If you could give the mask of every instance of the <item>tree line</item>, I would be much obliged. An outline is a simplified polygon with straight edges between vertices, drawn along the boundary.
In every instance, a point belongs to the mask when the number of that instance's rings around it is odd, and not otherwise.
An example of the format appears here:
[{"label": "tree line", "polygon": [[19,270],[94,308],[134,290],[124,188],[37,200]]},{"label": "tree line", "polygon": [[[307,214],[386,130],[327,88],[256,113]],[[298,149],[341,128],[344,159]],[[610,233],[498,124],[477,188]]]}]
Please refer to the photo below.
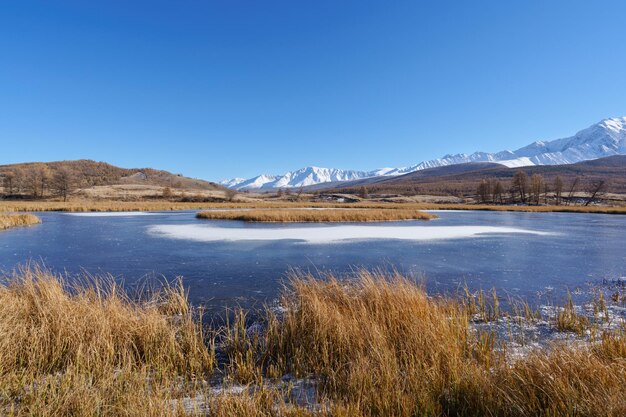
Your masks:
[{"label": "tree line", "polygon": [[78,174],[70,168],[65,166],[51,168],[45,164],[31,164],[22,166],[16,166],[4,171],[0,172],[0,184],[2,184],[2,197],[8,197],[27,196],[33,198],[58,197],[66,201],[70,193],[77,188],[78,182]]},{"label": "tree line", "polygon": [[[519,171],[513,176],[507,196],[504,185],[497,179],[483,179],[479,184],[477,188],[476,195],[478,202],[485,204],[519,203],[532,205],[547,204],[552,200],[556,205],[569,204],[572,202],[575,192],[577,192],[581,181],[578,177],[574,178],[570,186],[566,189],[564,182],[560,176],[556,176],[552,182],[548,182],[542,175],[536,173],[529,177],[524,171]],[[589,205],[601,191],[605,185],[605,181],[597,181],[589,185],[587,191],[589,195],[584,202],[585,206]],[[567,196],[563,195],[567,192]]]}]

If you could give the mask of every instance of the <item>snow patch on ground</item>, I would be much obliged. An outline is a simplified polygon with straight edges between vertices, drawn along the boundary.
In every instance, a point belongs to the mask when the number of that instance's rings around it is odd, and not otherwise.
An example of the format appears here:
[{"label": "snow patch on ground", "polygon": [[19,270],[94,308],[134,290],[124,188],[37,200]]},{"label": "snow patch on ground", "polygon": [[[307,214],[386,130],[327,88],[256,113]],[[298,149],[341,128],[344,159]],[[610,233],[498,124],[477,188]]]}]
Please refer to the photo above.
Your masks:
[{"label": "snow patch on ground", "polygon": [[520,234],[549,235],[550,233],[519,228],[486,226],[436,226],[432,227],[416,226],[371,226],[349,225],[309,227],[294,227],[236,228],[205,225],[189,224],[185,225],[156,225],[149,227],[148,232],[154,235],[168,238],[206,242],[223,241],[262,241],[295,240],[316,244],[332,243],[350,240],[391,239],[411,240],[415,241],[472,238],[493,234]]}]

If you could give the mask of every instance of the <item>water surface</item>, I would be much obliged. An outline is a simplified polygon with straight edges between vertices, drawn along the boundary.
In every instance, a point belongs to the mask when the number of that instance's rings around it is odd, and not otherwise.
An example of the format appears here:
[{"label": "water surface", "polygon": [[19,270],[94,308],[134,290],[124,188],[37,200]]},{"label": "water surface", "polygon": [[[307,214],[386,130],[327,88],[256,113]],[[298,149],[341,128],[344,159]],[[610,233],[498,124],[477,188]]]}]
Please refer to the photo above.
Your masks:
[{"label": "water surface", "polygon": [[439,212],[440,219],[432,221],[411,221],[363,224],[247,224],[242,222],[203,220],[195,219],[195,211],[138,214],[116,213],[40,213],[43,225],[0,232],[0,268],[7,271],[30,260],[40,261],[54,270],[77,274],[84,270],[92,274],[110,273],[132,287],[153,276],[171,279],[181,275],[189,288],[192,301],[217,308],[235,304],[249,305],[275,298],[281,282],[291,268],[322,272],[347,273],[359,267],[393,269],[423,280],[430,292],[453,292],[461,285],[467,284],[473,289],[495,287],[502,293],[528,298],[582,288],[626,275],[626,216],[594,214],[488,212]]}]

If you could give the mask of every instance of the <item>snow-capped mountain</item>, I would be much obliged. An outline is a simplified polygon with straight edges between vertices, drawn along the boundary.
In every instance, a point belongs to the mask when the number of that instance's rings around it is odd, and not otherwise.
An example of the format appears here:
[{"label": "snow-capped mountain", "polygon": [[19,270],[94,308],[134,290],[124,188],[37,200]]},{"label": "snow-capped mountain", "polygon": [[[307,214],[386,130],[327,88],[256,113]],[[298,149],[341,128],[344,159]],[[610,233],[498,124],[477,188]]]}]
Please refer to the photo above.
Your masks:
[{"label": "snow-capped mountain", "polygon": [[582,161],[626,153],[626,117],[606,119],[570,137],[549,141],[538,141],[514,151],[503,151],[495,153],[477,152],[470,154],[450,154],[438,159],[425,161],[409,167],[399,168],[385,168],[369,171],[358,171],[327,168],[309,167],[279,175],[262,175],[246,180],[238,178],[223,181],[219,183],[238,190],[249,189],[263,189],[300,187],[324,183],[355,180],[374,177],[400,175],[424,169],[473,162],[494,162],[510,167],[516,167],[534,165],[557,165],[574,163]]}]

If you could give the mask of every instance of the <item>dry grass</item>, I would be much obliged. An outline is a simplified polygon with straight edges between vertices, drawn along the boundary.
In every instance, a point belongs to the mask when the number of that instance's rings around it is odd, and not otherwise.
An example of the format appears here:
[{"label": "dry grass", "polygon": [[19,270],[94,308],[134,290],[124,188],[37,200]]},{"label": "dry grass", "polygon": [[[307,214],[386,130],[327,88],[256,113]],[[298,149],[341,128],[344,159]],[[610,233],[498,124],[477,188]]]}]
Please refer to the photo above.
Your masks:
[{"label": "dry grass", "polygon": [[547,350],[538,350],[511,365],[492,334],[472,332],[469,320],[470,311],[465,304],[449,299],[432,299],[418,286],[398,275],[389,277],[362,271],[351,281],[340,281],[332,277],[320,281],[308,276],[298,276],[292,281],[283,301],[286,313],[280,318],[268,312],[263,334],[246,338],[243,330],[232,331],[229,355],[233,370],[244,370],[232,376],[243,382],[253,381],[263,385],[263,379],[289,373],[303,377],[314,376],[319,384],[320,404],[330,404],[328,414],[338,416],[471,416],[482,415],[505,416],[621,416],[626,414],[626,398],[622,395],[626,382],[626,342],[621,335],[605,334],[598,343],[584,347],[556,345]]},{"label": "dry grass", "polygon": [[428,220],[436,218],[435,215],[415,210],[387,209],[327,209],[323,210],[317,209],[294,209],[290,210],[286,209],[277,209],[273,210],[226,211],[205,211],[197,213],[196,217],[202,219],[213,219],[238,220],[250,222],[365,222],[411,220]]},{"label": "dry grass", "polygon": [[41,223],[41,220],[37,216],[30,214],[4,214],[0,213],[0,230],[8,229],[14,227],[27,226]]},{"label": "dry grass", "polygon": [[372,200],[353,203],[344,203],[305,201],[295,202],[263,200],[248,202],[180,202],[158,201],[114,201],[79,200],[66,202],[44,201],[6,201],[0,202],[0,212],[51,211],[71,211],[76,212],[99,211],[159,211],[239,208],[244,209],[256,209],[339,208],[364,209],[423,210],[469,210],[492,211],[534,212],[560,212],[585,213],[626,214],[626,206],[518,206],[496,205],[458,204],[413,203],[384,202]]},{"label": "dry grass", "polygon": [[[201,414],[211,416],[447,416],[626,416],[626,342],[621,333],[607,333],[586,347],[556,345],[510,363],[491,333],[473,332],[470,320],[473,307],[460,300],[429,297],[421,287],[397,274],[392,276],[360,271],[346,281],[329,276],[321,280],[308,275],[295,275],[284,291],[281,314],[269,310],[261,315],[263,326],[252,332],[247,326],[246,313],[240,312],[225,328],[209,329],[207,338],[198,317],[192,313],[181,285],[166,288],[145,301],[133,301],[112,283],[72,286],[48,272],[31,268],[9,278],[0,291],[0,415],[153,416]],[[300,405],[291,395],[291,389],[277,386],[278,377],[289,374],[317,381],[317,406]],[[203,382],[213,375],[222,378],[226,388],[237,382],[252,384],[238,393],[215,393]],[[212,341],[217,336],[220,364],[216,367]],[[189,407],[183,407],[180,397],[196,398]]]},{"label": "dry grass", "polygon": [[167,287],[161,292],[142,302],[131,301],[121,289],[111,282],[70,286],[60,277],[36,268],[27,268],[10,278],[0,289],[0,415],[75,416],[170,415],[168,400],[184,387],[184,383],[212,370],[214,357],[204,342],[200,323],[192,315],[182,286]]}]

